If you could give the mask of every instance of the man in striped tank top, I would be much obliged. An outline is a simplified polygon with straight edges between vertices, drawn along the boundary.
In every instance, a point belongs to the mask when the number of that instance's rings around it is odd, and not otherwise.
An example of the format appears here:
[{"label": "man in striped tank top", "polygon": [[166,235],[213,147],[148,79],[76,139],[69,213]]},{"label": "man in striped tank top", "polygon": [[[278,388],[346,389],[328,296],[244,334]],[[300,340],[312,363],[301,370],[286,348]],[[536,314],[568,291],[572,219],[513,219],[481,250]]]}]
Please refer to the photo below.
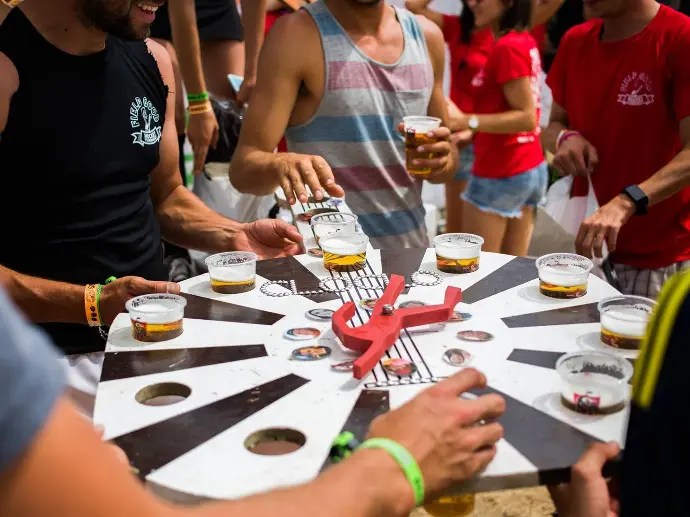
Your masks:
[{"label": "man in striped tank top", "polygon": [[[422,182],[407,173],[400,124],[404,116],[428,115],[440,118],[446,127],[447,113],[442,87],[445,55],[443,37],[439,29],[426,19],[388,5],[382,0],[321,0],[277,21],[269,34],[262,50],[257,80],[230,172],[232,182],[240,192],[263,195],[272,193],[280,185],[291,203],[307,201],[306,184],[319,200],[326,193],[335,196],[345,195],[347,203],[358,216],[363,230],[376,248],[423,247],[428,245],[421,194]],[[435,155],[419,164],[433,169],[428,181],[442,184],[453,177],[457,161],[457,148],[450,143],[450,131],[442,126],[433,133],[439,141],[424,148]],[[284,133],[288,143],[288,153],[272,153]]]}]

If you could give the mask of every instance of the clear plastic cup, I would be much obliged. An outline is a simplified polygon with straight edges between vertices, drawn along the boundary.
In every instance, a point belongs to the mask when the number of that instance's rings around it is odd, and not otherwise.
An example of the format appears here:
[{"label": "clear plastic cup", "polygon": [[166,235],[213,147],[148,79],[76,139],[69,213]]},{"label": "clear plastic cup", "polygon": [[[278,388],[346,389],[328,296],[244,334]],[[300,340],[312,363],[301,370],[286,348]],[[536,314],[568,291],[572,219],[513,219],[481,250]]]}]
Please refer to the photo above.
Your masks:
[{"label": "clear plastic cup", "polygon": [[139,296],[126,301],[125,307],[129,314],[132,324],[133,336],[136,340],[146,342],[156,342],[165,341],[176,337],[183,333],[183,323],[184,311],[187,301],[184,297],[177,295],[164,293]]},{"label": "clear plastic cup", "polygon": [[599,302],[598,307],[600,313],[601,329],[601,341],[605,344],[617,348],[629,350],[638,350],[645,335],[646,329],[657,302],[644,297],[624,295],[605,298]]},{"label": "clear plastic cup", "polygon": [[588,279],[593,266],[592,261],[585,257],[576,254],[564,253],[555,253],[539,257],[536,261],[536,266],[538,270],[540,292],[544,295],[549,297],[565,299],[583,297],[587,292]]},{"label": "clear plastic cup", "polygon": [[321,238],[328,234],[339,232],[347,232],[352,233],[357,231],[357,215],[349,213],[331,213],[329,214],[322,214],[316,215],[311,218],[311,225],[317,244],[319,243]]},{"label": "clear plastic cup", "polygon": [[324,253],[324,266],[328,271],[344,272],[364,269],[366,265],[366,250],[370,239],[363,233],[347,232],[339,232],[326,235],[320,239],[320,245]]},{"label": "clear plastic cup", "polygon": [[633,374],[633,365],[627,360],[610,354],[595,352],[577,352],[562,356],[556,363],[556,369],[562,379],[561,400],[562,404],[569,409],[582,413],[591,414],[608,414],[617,412],[624,408],[629,395],[629,382]]},{"label": "clear plastic cup", "polygon": [[448,273],[460,274],[473,272],[478,270],[480,257],[481,248],[484,240],[481,236],[465,233],[449,233],[436,236],[433,240],[436,254],[437,263],[437,267],[440,271]]},{"label": "clear plastic cup", "polygon": [[229,252],[219,253],[208,257],[205,261],[208,268],[212,290],[219,293],[226,294],[235,294],[247,292],[253,290],[255,286],[256,264],[258,257],[255,253],[242,251]]},{"label": "clear plastic cup", "polygon": [[428,132],[440,127],[441,119],[427,116],[408,116],[403,118],[405,137],[406,164],[408,173],[413,176],[422,178],[427,176],[431,173],[431,169],[418,166],[413,163],[413,160],[433,158],[433,153],[420,153],[417,149],[420,145],[425,145],[437,142],[438,139],[427,136]]}]

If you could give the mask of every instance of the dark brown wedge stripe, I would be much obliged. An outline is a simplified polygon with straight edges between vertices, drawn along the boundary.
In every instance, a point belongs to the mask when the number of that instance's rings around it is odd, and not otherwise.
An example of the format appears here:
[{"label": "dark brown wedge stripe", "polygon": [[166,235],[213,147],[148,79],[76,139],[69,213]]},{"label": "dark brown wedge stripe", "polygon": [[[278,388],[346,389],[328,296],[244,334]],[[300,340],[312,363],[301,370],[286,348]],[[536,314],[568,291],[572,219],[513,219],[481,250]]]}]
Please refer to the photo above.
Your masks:
[{"label": "dark brown wedge stripe", "polygon": [[[195,409],[115,438],[111,440],[126,453],[135,472],[142,480],[151,472],[160,468],[197,447],[308,383],[308,380],[293,374],[285,376]],[[189,397],[194,397],[194,389]]]},{"label": "dark brown wedge stripe", "polygon": [[184,314],[185,318],[219,321],[241,323],[247,323],[261,325],[272,325],[284,317],[284,315],[276,313],[203,297],[187,293],[180,294],[187,300],[187,304]]},{"label": "dark brown wedge stripe", "polygon": [[[471,304],[497,294],[513,288],[538,277],[537,271],[534,260],[521,257],[516,257],[505,264],[471,286],[467,289],[463,291],[462,301]],[[479,271],[481,271],[482,266],[480,260],[480,266]]]},{"label": "dark brown wedge stripe", "polygon": [[502,318],[502,321],[510,328],[562,325],[592,323],[599,323],[600,317],[596,303],[586,304],[532,313],[518,315]]},{"label": "dark brown wedge stripe", "polygon": [[182,370],[267,356],[266,348],[261,344],[250,344],[251,345],[205,347],[158,350],[142,350],[106,353],[104,363],[101,382],[166,372],[172,372]]}]

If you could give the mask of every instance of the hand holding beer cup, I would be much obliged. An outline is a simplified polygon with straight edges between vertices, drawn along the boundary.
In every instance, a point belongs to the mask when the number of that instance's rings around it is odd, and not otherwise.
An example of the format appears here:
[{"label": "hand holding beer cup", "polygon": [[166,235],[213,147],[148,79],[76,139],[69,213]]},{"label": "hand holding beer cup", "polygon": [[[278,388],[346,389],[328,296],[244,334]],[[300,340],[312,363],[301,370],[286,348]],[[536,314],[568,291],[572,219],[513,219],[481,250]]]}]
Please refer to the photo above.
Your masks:
[{"label": "hand holding beer cup", "polygon": [[409,174],[414,177],[434,182],[443,182],[448,178],[439,178],[446,174],[451,152],[451,133],[448,128],[440,126],[441,119],[425,116],[404,117],[399,129],[405,138],[406,167]]}]

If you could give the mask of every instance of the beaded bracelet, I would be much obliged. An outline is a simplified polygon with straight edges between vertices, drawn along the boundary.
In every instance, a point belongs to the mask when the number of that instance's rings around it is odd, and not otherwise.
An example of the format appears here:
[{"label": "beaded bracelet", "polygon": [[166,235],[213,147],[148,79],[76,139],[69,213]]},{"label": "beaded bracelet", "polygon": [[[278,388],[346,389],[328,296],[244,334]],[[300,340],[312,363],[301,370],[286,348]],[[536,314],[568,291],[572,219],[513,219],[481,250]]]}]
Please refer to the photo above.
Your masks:
[{"label": "beaded bracelet", "polygon": [[191,103],[195,103],[209,101],[210,97],[208,92],[201,92],[203,93],[195,94],[187,94],[187,100]]}]

